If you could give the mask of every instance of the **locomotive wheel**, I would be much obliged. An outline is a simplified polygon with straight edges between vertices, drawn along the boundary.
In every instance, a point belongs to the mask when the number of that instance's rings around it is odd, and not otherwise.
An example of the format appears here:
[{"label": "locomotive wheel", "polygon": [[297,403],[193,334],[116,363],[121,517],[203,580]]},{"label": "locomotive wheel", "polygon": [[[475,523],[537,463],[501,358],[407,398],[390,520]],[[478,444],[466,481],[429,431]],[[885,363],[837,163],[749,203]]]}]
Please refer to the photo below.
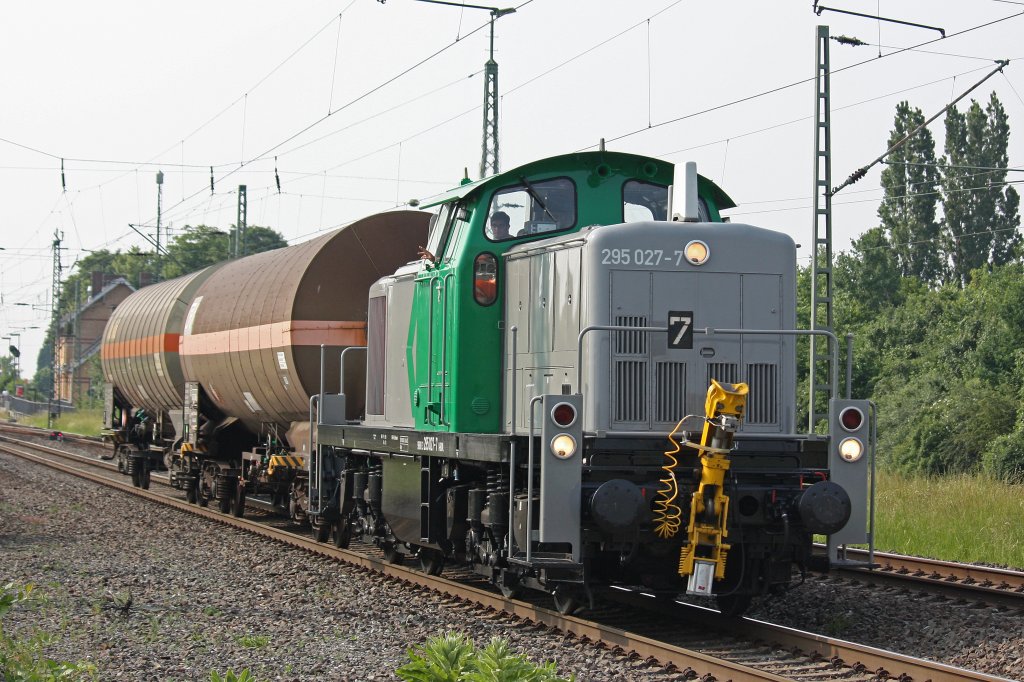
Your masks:
[{"label": "locomotive wheel", "polygon": [[346,549],[349,547],[352,535],[352,526],[348,519],[344,519],[333,524],[333,541],[335,546],[342,549]]},{"label": "locomotive wheel", "polygon": [[246,495],[244,487],[245,486],[239,485],[234,496],[231,501],[231,514],[235,517],[239,518],[243,517],[245,509],[245,503]]},{"label": "locomotive wheel", "polygon": [[191,484],[186,486],[185,492],[186,496],[186,501],[191,504],[195,504],[197,501],[197,490],[195,484]]},{"label": "locomotive wheel", "polygon": [[559,586],[552,594],[556,610],[563,615],[571,615],[580,609],[582,602],[580,593],[573,588],[563,586]]},{"label": "locomotive wheel", "polygon": [[397,565],[401,565],[404,560],[404,554],[398,551],[393,543],[388,542],[383,545],[382,548],[385,560],[389,563]]},{"label": "locomotive wheel", "polygon": [[204,494],[201,482],[197,482],[195,490],[197,504],[201,507],[207,507],[209,503],[210,498]]},{"label": "locomotive wheel", "polygon": [[221,513],[228,514],[231,510],[233,502],[233,497],[223,497],[218,499],[218,508]]},{"label": "locomotive wheel", "polygon": [[139,475],[140,482],[140,486],[142,489],[147,490],[150,488],[151,478],[151,472],[148,466],[144,466],[142,470]]},{"label": "locomotive wheel", "polygon": [[311,533],[314,540],[318,542],[326,542],[330,535],[331,525],[327,523],[317,522],[311,522]]},{"label": "locomotive wheel", "polygon": [[716,604],[722,615],[729,617],[739,617],[748,609],[751,604],[752,598],[750,595],[721,595],[716,597]]},{"label": "locomotive wheel", "polygon": [[141,487],[141,473],[138,466],[132,469],[131,475],[132,485],[137,488]]},{"label": "locomotive wheel", "polygon": [[445,561],[444,555],[441,551],[430,548],[421,548],[418,553],[418,556],[421,570],[425,573],[432,576],[437,576],[441,574],[443,570]]}]

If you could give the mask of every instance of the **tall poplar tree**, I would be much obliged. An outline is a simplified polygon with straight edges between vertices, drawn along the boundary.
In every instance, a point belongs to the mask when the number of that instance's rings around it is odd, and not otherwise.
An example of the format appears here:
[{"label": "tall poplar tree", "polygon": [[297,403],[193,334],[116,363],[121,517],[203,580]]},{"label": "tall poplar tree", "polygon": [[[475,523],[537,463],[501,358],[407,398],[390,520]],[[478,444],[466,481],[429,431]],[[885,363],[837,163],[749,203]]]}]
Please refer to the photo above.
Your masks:
[{"label": "tall poplar tree", "polygon": [[[936,220],[937,191],[940,177],[936,166],[935,145],[931,132],[924,127],[888,157],[887,164],[881,175],[884,196],[878,210],[881,224],[894,251],[901,275],[919,278],[929,284],[940,282],[944,273],[943,257],[937,246],[940,235],[939,224]],[[891,147],[926,120],[920,108],[911,108],[906,100],[897,105],[894,127],[888,139]]]},{"label": "tall poplar tree", "polygon": [[942,228],[944,247],[949,256],[950,266],[947,279],[963,287],[969,282],[971,270],[985,266],[1006,264],[1016,257],[1022,239],[1016,230],[1019,225],[1019,195],[1013,187],[1005,184],[1009,130],[1007,113],[994,93],[984,109],[974,100],[964,114],[953,107],[947,112],[945,124],[946,130],[945,156],[941,161],[943,214]]}]

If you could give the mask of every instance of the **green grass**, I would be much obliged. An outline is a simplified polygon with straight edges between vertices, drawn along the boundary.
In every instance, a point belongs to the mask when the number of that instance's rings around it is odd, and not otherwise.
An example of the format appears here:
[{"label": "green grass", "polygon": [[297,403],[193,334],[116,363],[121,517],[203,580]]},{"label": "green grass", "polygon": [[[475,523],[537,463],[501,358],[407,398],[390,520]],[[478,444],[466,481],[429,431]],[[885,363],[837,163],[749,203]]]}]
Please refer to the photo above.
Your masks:
[{"label": "green grass", "polygon": [[988,563],[1024,569],[1024,486],[1001,483],[982,475],[961,475],[941,477],[909,476],[880,470],[876,501],[876,550],[956,561]]},{"label": "green grass", "polygon": [[[90,436],[96,436],[100,435],[103,420],[102,409],[90,409],[61,414],[52,427],[66,433]],[[47,428],[47,416],[44,412],[23,418],[18,422],[31,426]]]}]

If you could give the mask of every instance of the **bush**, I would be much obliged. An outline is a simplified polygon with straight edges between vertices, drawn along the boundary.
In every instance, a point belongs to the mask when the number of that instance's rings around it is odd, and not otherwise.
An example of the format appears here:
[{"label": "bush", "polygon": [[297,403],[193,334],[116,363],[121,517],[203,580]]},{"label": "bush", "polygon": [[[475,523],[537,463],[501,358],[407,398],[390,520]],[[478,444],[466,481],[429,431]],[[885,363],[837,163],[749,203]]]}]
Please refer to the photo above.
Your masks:
[{"label": "bush", "polygon": [[880,406],[879,431],[885,434],[880,436],[879,450],[886,459],[885,463],[905,472],[926,474],[979,473],[984,452],[990,447],[994,434],[1004,434],[1013,431],[1016,403],[1006,400],[1006,389],[973,378],[959,383],[949,382],[933,374],[917,376],[886,397]]},{"label": "bush", "polygon": [[430,639],[419,651],[408,650],[410,661],[395,672],[401,679],[414,682],[568,682],[563,678],[557,676],[554,662],[537,667],[522,655],[515,655],[506,641],[495,638],[482,650],[477,650],[472,642],[464,635],[450,632]]},{"label": "bush", "polygon": [[983,470],[988,474],[999,480],[1009,483],[1024,483],[1024,430],[1020,429],[994,439],[983,455]]}]

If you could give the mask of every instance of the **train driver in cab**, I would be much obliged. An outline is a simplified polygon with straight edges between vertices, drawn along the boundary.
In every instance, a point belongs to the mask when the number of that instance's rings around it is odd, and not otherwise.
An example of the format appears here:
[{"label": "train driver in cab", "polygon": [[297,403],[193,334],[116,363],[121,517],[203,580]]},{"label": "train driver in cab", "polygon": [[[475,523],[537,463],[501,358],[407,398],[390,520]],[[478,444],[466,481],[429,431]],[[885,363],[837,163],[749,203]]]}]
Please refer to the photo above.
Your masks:
[{"label": "train driver in cab", "polygon": [[503,211],[496,211],[490,217],[490,223],[487,232],[487,236],[494,241],[500,241],[508,239],[512,236],[510,233],[510,218],[508,214]]}]

